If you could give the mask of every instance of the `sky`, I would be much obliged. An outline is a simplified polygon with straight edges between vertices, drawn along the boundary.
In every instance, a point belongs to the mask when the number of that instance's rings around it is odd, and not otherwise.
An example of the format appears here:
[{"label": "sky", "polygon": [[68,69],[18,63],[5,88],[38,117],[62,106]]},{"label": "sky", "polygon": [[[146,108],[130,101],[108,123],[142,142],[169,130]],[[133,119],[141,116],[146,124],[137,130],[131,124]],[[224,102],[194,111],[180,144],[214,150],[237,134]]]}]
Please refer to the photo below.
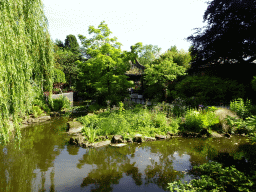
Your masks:
[{"label": "sky", "polygon": [[88,29],[91,24],[97,29],[99,24],[103,21],[105,22],[112,33],[110,37],[117,36],[117,42],[119,42],[123,45],[121,48],[123,52],[125,50],[130,51],[130,46],[131,46],[141,41],[143,45],[156,45],[161,48],[161,53],[165,52],[172,46],[176,45],[178,49],[187,51],[191,44],[192,43],[184,39],[196,32],[195,28],[201,28],[207,24],[203,22],[203,16],[208,5],[205,0],[151,0],[131,0],[127,1],[121,0],[73,0],[69,1],[57,0],[42,0],[44,7],[44,13],[48,20],[48,29],[53,41],[59,39],[64,42],[67,35],[71,34],[75,35],[80,45],[80,41],[78,38],[78,33],[90,39],[93,35],[88,35]]}]

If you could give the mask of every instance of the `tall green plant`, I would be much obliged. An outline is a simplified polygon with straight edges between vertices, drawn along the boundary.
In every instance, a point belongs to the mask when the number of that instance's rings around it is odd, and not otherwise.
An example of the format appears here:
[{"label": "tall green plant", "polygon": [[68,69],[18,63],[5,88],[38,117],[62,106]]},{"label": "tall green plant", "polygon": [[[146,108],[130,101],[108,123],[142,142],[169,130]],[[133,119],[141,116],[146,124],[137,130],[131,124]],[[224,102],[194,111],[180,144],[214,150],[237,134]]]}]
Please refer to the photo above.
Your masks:
[{"label": "tall green plant", "polygon": [[251,114],[250,109],[252,108],[250,100],[246,100],[245,103],[242,98],[238,98],[237,100],[234,100],[230,102],[230,109],[235,112],[237,113],[237,115],[244,119],[250,116],[251,116]]},{"label": "tall green plant", "polygon": [[0,2],[0,76],[0,109],[1,113],[0,122],[0,132],[1,142],[5,144],[10,140],[8,136],[10,131],[9,116],[13,115],[14,127],[16,137],[21,138],[18,120],[18,116],[24,116],[32,107],[33,98],[43,93],[43,89],[48,89],[51,93],[52,85],[53,61],[53,47],[47,28],[47,21],[44,15],[43,6],[41,0],[5,0]]}]

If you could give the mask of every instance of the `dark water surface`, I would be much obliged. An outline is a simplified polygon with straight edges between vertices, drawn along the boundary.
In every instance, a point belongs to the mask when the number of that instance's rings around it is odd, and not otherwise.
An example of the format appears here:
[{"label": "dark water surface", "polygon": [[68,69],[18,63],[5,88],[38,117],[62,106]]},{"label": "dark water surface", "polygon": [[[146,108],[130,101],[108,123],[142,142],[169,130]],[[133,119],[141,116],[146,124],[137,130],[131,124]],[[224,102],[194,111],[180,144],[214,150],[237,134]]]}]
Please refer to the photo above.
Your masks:
[{"label": "dark water surface", "polygon": [[69,138],[63,131],[66,125],[67,119],[60,118],[53,121],[28,128],[22,129],[23,140],[18,151],[13,142],[4,148],[0,146],[0,191],[26,192],[31,191],[109,191],[115,192],[120,191],[166,191],[169,182],[179,179],[188,181],[194,178],[190,171],[193,165],[199,165],[212,160],[223,162],[227,165],[234,164],[240,169],[245,170],[255,169],[255,147],[247,144],[244,137],[218,138],[210,138],[204,139],[196,138],[175,138],[168,140],[151,142],[139,144],[130,144],[121,148],[117,148],[109,146],[95,149],[93,148],[87,149],[66,145]]}]

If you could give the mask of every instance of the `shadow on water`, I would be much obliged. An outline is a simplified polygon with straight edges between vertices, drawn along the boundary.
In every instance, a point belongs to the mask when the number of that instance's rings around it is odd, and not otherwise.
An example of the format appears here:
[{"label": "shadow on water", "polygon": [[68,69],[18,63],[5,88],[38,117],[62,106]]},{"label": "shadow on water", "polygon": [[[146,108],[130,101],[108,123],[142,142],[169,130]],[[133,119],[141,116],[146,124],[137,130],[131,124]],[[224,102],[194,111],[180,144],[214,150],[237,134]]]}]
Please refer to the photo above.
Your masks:
[{"label": "shadow on water", "polygon": [[98,148],[81,148],[67,144],[69,137],[64,132],[68,119],[62,118],[57,118],[50,122],[22,129],[23,139],[19,151],[12,142],[6,147],[0,147],[0,191],[77,191],[163,191],[167,191],[168,183],[178,179],[189,181],[195,177],[191,171],[193,166],[202,164],[211,161],[217,161],[222,163],[226,166],[235,165],[242,171],[246,171],[255,170],[255,146],[248,145],[243,137],[219,138],[175,138],[168,140],[158,141],[139,144],[130,144],[121,148],[117,148],[109,146]]}]

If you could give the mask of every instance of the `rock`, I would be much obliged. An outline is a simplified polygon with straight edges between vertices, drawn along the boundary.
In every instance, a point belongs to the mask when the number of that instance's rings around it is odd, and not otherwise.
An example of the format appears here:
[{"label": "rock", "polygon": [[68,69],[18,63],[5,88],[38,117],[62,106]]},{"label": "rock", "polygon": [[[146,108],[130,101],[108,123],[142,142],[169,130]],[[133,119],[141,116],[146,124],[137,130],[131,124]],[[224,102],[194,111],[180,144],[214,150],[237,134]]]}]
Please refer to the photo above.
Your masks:
[{"label": "rock", "polygon": [[67,130],[65,131],[74,132],[72,133],[77,132],[81,132],[81,130],[83,126],[80,122],[76,121],[68,121],[67,124]]},{"label": "rock", "polygon": [[230,134],[226,133],[224,135],[225,137],[230,138],[232,136]]},{"label": "rock", "polygon": [[52,118],[49,116],[42,116],[38,118],[40,123],[41,122],[42,122],[50,120]]},{"label": "rock", "polygon": [[165,137],[168,139],[172,138],[172,136],[168,135]]},{"label": "rock", "polygon": [[211,135],[211,137],[218,138],[222,137],[222,135],[218,133],[214,132],[212,132]]},{"label": "rock", "polygon": [[175,135],[173,134],[168,131],[167,134],[168,135],[172,137],[173,136]]},{"label": "rock", "polygon": [[116,147],[122,147],[127,145],[128,144],[121,143],[119,144],[112,144],[109,146]]},{"label": "rock", "polygon": [[136,134],[133,139],[134,143],[135,142],[141,143],[142,141],[142,135],[140,134]]},{"label": "rock", "polygon": [[73,128],[69,129],[68,133],[81,133],[81,132],[83,128],[84,127],[79,127],[77,128]]},{"label": "rock", "polygon": [[144,137],[144,141],[146,142],[151,141],[155,141],[156,139],[157,138],[149,137]]},{"label": "rock", "polygon": [[94,143],[94,147],[97,148],[95,147],[100,147],[105,146],[111,144],[111,141],[109,140],[105,141],[103,141],[96,143]]},{"label": "rock", "polygon": [[114,135],[111,141],[111,143],[124,143],[123,137],[120,135]]},{"label": "rock", "polygon": [[155,136],[156,140],[166,139],[166,136],[161,135],[157,135]]}]

